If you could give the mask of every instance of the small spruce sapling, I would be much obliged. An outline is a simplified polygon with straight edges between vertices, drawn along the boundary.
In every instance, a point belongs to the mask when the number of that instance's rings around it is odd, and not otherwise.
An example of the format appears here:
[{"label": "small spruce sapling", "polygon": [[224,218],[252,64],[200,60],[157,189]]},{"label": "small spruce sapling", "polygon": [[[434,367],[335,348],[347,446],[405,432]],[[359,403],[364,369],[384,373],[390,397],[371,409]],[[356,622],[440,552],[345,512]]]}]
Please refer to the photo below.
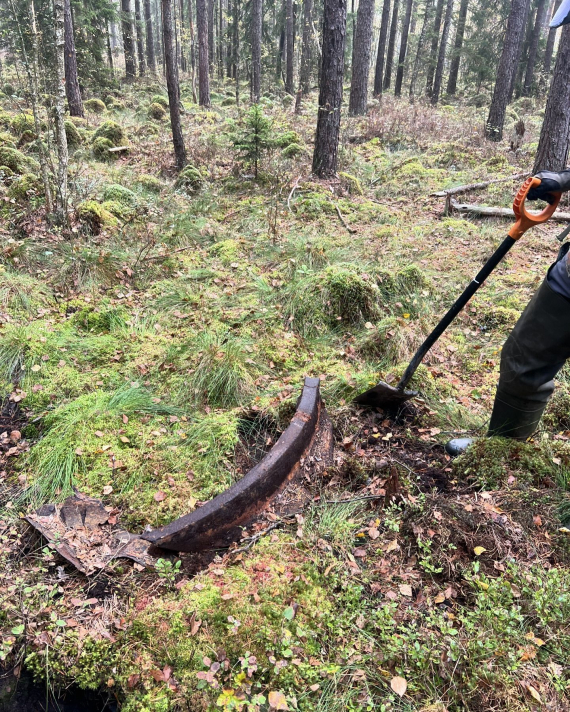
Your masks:
[{"label": "small spruce sapling", "polygon": [[272,122],[263,112],[261,108],[258,104],[253,104],[245,118],[243,130],[238,133],[234,139],[234,147],[238,152],[241,158],[249,165],[253,166],[255,180],[258,176],[258,166],[263,154],[273,147],[273,141],[271,137]]}]

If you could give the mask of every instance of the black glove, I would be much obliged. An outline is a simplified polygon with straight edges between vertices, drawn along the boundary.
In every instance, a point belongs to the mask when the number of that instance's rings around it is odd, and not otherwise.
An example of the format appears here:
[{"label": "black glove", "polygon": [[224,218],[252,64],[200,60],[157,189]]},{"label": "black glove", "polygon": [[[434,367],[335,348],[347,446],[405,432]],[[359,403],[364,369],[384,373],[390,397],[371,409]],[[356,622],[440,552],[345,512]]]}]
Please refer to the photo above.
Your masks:
[{"label": "black glove", "polygon": [[527,195],[528,200],[542,200],[551,204],[555,202],[555,195],[552,193],[560,193],[570,190],[570,169],[559,172],[543,171],[537,173],[535,177],[541,179],[540,185],[531,189]]}]

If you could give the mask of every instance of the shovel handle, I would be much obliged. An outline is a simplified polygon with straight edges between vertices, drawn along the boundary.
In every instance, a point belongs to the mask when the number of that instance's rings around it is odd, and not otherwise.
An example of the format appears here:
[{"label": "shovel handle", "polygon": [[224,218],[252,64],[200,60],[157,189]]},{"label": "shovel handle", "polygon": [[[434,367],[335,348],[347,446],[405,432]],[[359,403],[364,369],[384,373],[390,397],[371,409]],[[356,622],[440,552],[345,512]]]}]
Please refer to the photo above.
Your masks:
[{"label": "shovel handle", "polygon": [[534,177],[529,177],[525,181],[517,193],[513,203],[513,210],[517,220],[507,233],[511,238],[516,241],[529,229],[535,225],[546,222],[554,213],[560,200],[561,193],[553,193],[555,199],[553,203],[548,205],[540,213],[526,211],[526,199],[531,189],[538,186],[541,182],[540,178]]}]

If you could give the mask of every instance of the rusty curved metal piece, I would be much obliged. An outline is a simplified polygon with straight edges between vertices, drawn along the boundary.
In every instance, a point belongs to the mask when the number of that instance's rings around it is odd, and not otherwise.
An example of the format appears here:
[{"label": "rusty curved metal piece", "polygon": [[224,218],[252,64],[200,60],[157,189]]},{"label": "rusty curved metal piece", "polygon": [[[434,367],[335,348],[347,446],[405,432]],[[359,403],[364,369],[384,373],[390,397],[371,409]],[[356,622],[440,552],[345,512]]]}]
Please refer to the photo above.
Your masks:
[{"label": "rusty curved metal piece", "polygon": [[323,467],[332,463],[332,427],[320,396],[319,379],[306,378],[296,412],[288,427],[268,454],[237,483],[198,509],[160,528],[146,532],[140,536],[157,547],[180,552],[196,552],[212,546],[227,546],[230,541],[239,538],[242,527],[262,511],[287,481],[295,475],[301,467],[315,465]]}]

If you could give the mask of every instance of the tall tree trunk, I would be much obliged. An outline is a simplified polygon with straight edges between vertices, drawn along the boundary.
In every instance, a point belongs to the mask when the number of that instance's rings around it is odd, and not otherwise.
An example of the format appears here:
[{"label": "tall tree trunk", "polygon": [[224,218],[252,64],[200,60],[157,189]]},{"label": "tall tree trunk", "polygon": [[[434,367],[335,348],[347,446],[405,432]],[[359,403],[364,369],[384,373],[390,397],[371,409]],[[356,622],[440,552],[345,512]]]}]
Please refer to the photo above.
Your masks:
[{"label": "tall tree trunk", "polygon": [[391,23],[386,62],[386,68],[383,83],[383,89],[384,91],[390,88],[394,53],[395,49],[398,20],[398,16],[400,0],[394,0]]},{"label": "tall tree trunk", "polygon": [[107,58],[108,64],[112,74],[114,75],[114,65],[113,52],[111,44],[111,35],[109,29],[109,23],[107,23],[106,43],[107,45]]},{"label": "tall tree trunk", "polygon": [[130,0],[121,0],[121,7],[122,15],[121,22],[125,60],[125,70],[127,82],[132,80],[136,77],[135,54],[133,32],[133,25],[131,11]]},{"label": "tall tree trunk", "polygon": [[220,79],[224,79],[224,45],[225,31],[224,8],[224,0],[219,0],[219,7],[218,40],[218,75]]},{"label": "tall tree trunk", "polygon": [[180,113],[178,70],[175,56],[172,0],[161,0],[162,13],[163,47],[170,115],[174,150],[177,170],[181,171],[186,164],[186,153],[182,131]]},{"label": "tall tree trunk", "polygon": [[415,90],[421,61],[424,55],[424,52],[428,29],[429,22],[431,18],[431,13],[433,0],[426,0],[424,16],[419,38],[410,84],[409,94],[411,102],[414,100]]},{"label": "tall tree trunk", "polygon": [[435,16],[434,20],[433,33],[431,39],[430,55],[427,68],[426,83],[426,96],[431,97],[438,54],[440,32],[443,16],[444,4],[444,0],[437,0]]},{"label": "tall tree trunk", "polygon": [[517,91],[517,99],[520,95],[519,89],[522,89],[523,76],[526,63],[523,58],[527,56],[530,44],[534,23],[531,14],[531,0],[527,0],[525,8],[525,16],[523,28],[523,35],[519,45],[509,91],[507,104],[512,102],[516,87]]},{"label": "tall tree trunk", "polygon": [[531,96],[534,88],[534,74],[535,70],[539,44],[544,28],[548,9],[549,1],[545,0],[538,0],[537,13],[529,48],[526,70],[522,91],[523,96]]},{"label": "tall tree trunk", "polygon": [[413,5],[413,0],[407,0],[406,9],[402,30],[398,66],[396,75],[395,88],[394,92],[395,96],[401,96],[407,50],[410,23]]},{"label": "tall tree trunk", "polygon": [[137,55],[139,72],[139,76],[144,76],[145,72],[145,65],[144,46],[142,25],[140,0],[135,0],[135,20],[137,43]]},{"label": "tall tree trunk", "polygon": [[344,52],[346,34],[347,0],[324,0],[322,40],[322,62],[317,124],[312,166],[313,173],[319,178],[330,178],[335,176],[338,163],[338,148],[340,129],[342,96],[343,92]]},{"label": "tall tree trunk", "polygon": [[[39,98],[39,41],[34,4],[33,0],[29,0],[29,9],[30,31],[29,36],[32,52],[32,60],[30,61],[27,55],[26,46],[22,29],[18,22],[18,29],[24,62],[28,79],[35,131],[38,138],[38,142],[40,169],[45,197],[46,212],[48,217],[52,216],[53,208],[53,201],[49,176],[48,158],[46,146],[42,138],[42,124],[39,112],[40,107]],[[11,5],[12,13],[16,17],[16,9],[12,0]]]},{"label": "tall tree trunk", "polygon": [[431,96],[431,102],[434,107],[438,103],[443,80],[443,75],[446,52],[452,17],[454,0],[447,0],[446,10],[441,40],[439,49],[438,58],[434,80],[434,84]]},{"label": "tall tree trunk", "polygon": [[207,15],[207,0],[196,0],[197,33],[198,35],[198,64],[199,104],[206,107],[210,107],[209,72],[208,28]]},{"label": "tall tree trunk", "polygon": [[295,108],[295,113],[300,113],[301,108],[302,98],[308,94],[310,87],[311,65],[312,27],[312,20],[313,0],[303,0],[303,28],[302,39],[301,62],[299,78],[299,86],[296,99]]},{"label": "tall tree trunk", "polygon": [[493,97],[486,126],[486,135],[489,140],[498,141],[502,139],[505,116],[513,74],[516,70],[516,66],[523,35],[526,20],[527,0],[511,0],[511,7],[508,19],[506,33],[503,44],[503,49],[499,63]]},{"label": "tall tree trunk", "polygon": [[360,0],[357,13],[357,19],[355,39],[355,49],[353,61],[350,93],[349,100],[349,115],[364,115],[367,111],[368,89],[372,36],[375,0]]},{"label": "tall tree trunk", "polygon": [[81,94],[79,85],[73,21],[70,0],[64,0],[65,43],[65,87],[70,115],[82,117],[84,113]]},{"label": "tall tree trunk", "polygon": [[234,34],[233,38],[234,52],[234,67],[235,89],[236,105],[239,105],[240,99],[240,73],[239,69],[240,61],[240,43],[239,28],[241,8],[240,5],[240,0],[234,0]]},{"label": "tall tree trunk", "polygon": [[285,91],[290,94],[294,94],[294,27],[293,4],[293,0],[286,0],[286,57],[286,70]]},{"label": "tall tree trunk", "polygon": [[261,51],[262,29],[262,0],[252,0],[252,15],[251,19],[252,23],[251,32],[252,54],[252,73],[251,96],[253,103],[258,103],[261,95]]},{"label": "tall tree trunk", "polygon": [[55,130],[57,145],[57,153],[58,161],[56,181],[56,194],[55,219],[61,225],[68,226],[68,216],[67,212],[68,200],[67,178],[68,174],[68,148],[65,127],[65,103],[66,99],[65,86],[65,41],[64,0],[54,0],[53,7],[54,11],[56,62],[57,88],[55,99]]},{"label": "tall tree trunk", "polygon": [[379,37],[375,70],[374,84],[373,95],[379,97],[382,93],[382,87],[387,38],[389,25],[391,0],[384,0],[381,21],[380,33]]},{"label": "tall tree trunk", "polygon": [[208,47],[208,55],[209,71],[213,77],[214,69],[214,30],[215,26],[214,17],[214,8],[215,0],[207,0],[207,25]]},{"label": "tall tree trunk", "polygon": [[146,44],[146,57],[148,68],[152,74],[156,74],[156,64],[154,44],[151,10],[150,0],[143,0],[145,24]]},{"label": "tall tree trunk", "polygon": [[538,147],[533,172],[535,173],[541,170],[559,171],[565,168],[570,136],[570,113],[568,109],[570,102],[570,25],[565,25],[562,30],[553,78],[549,93]]},{"label": "tall tree trunk", "polygon": [[457,84],[465,31],[469,0],[461,0],[454,44],[453,54],[451,64],[447,87],[447,95],[455,95],[457,88]]},{"label": "tall tree trunk", "polygon": [[[549,31],[544,55],[543,68],[544,84],[548,86],[550,78],[551,67],[554,50],[557,28],[550,28]],[[549,13],[548,17],[552,18],[553,14],[558,10],[561,0],[555,0],[554,6]]]},{"label": "tall tree trunk", "polygon": [[190,49],[191,71],[191,78],[193,102],[197,104],[196,79],[196,62],[195,39],[194,26],[193,13],[192,0],[188,0],[189,29],[190,31]]},{"label": "tall tree trunk", "polygon": [[185,50],[186,46],[185,37],[185,21],[184,4],[184,0],[179,0],[180,26],[180,32],[179,30],[180,38],[181,70],[185,73],[187,70],[187,58]]}]

